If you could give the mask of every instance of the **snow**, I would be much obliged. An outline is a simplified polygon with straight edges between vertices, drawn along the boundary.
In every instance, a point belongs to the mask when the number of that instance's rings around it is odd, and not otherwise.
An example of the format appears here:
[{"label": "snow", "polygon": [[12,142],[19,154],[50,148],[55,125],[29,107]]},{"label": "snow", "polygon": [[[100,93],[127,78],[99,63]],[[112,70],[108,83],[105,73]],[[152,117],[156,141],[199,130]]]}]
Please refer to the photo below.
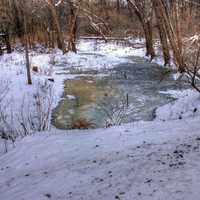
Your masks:
[{"label": "snow", "polygon": [[170,90],[166,92],[161,92],[163,93],[167,93],[169,94],[174,98],[178,100],[172,102],[157,109],[156,114],[156,120],[160,120],[165,121],[169,120],[182,119],[182,118],[186,119],[189,117],[195,117],[200,115],[200,94],[193,90],[189,89],[181,91],[176,91]]},{"label": "snow", "polygon": [[172,200],[177,199],[187,199],[194,200],[198,199],[200,182],[199,169],[200,165],[199,138],[199,123],[200,117],[183,120],[164,122],[143,122],[105,129],[82,131],[62,131],[54,130],[50,133],[43,133],[27,137],[20,141],[15,148],[4,155],[0,157],[0,189],[1,199],[11,200],[32,199],[42,200],[48,199],[48,196],[55,200],[60,199],[69,199],[78,200],[78,199],[97,200],[104,199],[108,200],[113,199],[124,199],[128,200],[133,199],[153,200],[164,199]]},{"label": "snow", "polygon": [[[42,200],[48,199],[59,200],[104,200],[120,199],[125,200],[166,200],[194,200],[199,199],[200,175],[200,136],[199,132],[200,108],[200,95],[194,91],[189,89],[181,91],[160,91],[163,93],[167,93],[177,100],[158,108],[156,112],[156,119],[151,122],[136,122],[106,129],[62,131],[56,129],[31,135],[17,141],[14,148],[10,147],[8,153],[0,155],[0,200],[11,200],[33,199]],[[86,42],[81,40],[78,46],[78,54],[71,53],[64,55],[58,50],[48,53],[41,54],[34,52],[30,52],[31,58],[31,66],[38,66],[39,72],[33,74],[33,86],[26,85],[26,78],[24,57],[22,53],[16,51],[11,54],[0,57],[0,65],[1,69],[0,78],[2,84],[10,83],[6,102],[11,102],[15,113],[19,112],[23,100],[26,96],[27,107],[33,107],[32,98],[41,86],[49,78],[53,78],[54,83],[48,83],[53,85],[54,93],[54,108],[61,98],[63,91],[63,80],[68,79],[75,79],[76,75],[63,73],[72,67],[79,70],[113,68],[116,64],[128,61],[130,56],[145,56],[144,48],[138,48],[126,47],[115,44],[106,44],[102,42],[97,47],[90,39]],[[69,100],[76,97],[68,95]],[[154,62],[162,62],[158,59]],[[139,40],[134,43],[143,42]]]},{"label": "snow", "polygon": [[55,5],[57,8],[62,2],[62,0],[59,0]]},{"label": "snow", "polygon": [[76,97],[72,95],[67,95],[67,97],[69,100],[73,100],[77,98]]}]

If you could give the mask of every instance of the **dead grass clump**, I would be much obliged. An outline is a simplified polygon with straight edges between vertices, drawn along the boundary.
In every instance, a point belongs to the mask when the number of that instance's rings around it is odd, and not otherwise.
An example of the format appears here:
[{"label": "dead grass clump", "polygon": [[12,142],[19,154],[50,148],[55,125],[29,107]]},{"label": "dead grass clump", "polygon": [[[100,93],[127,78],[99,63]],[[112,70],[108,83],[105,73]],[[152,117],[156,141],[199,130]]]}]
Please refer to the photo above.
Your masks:
[{"label": "dead grass clump", "polygon": [[94,129],[95,128],[95,124],[93,122],[83,118],[82,119],[78,119],[78,120],[72,122],[71,127],[71,129],[82,129],[80,130],[89,129]]}]

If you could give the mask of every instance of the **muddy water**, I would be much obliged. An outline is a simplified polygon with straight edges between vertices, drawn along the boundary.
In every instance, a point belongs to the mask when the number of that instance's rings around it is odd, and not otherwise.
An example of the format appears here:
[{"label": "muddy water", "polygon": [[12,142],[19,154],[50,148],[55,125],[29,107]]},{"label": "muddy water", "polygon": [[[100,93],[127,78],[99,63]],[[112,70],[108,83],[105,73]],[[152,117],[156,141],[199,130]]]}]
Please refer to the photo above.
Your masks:
[{"label": "muddy water", "polygon": [[[165,69],[155,64],[151,64],[140,58],[132,57],[134,63],[125,63],[117,66],[111,70],[95,72],[95,76],[92,71],[85,74],[79,73],[77,71],[77,77],[73,80],[66,80],[64,90],[63,99],[55,110],[53,116],[52,122],[57,128],[66,129],[70,128],[72,123],[80,119],[84,119],[93,123],[97,127],[105,127],[108,116],[110,113],[107,112],[112,104],[117,106],[120,100],[125,98],[127,105],[127,112],[126,116],[123,120],[124,123],[139,120],[152,120],[155,116],[155,109],[160,106],[175,100],[166,94],[161,94],[160,91],[165,91],[169,89],[179,89],[187,86],[184,83],[173,81],[173,72],[168,69]],[[105,99],[108,99],[107,103]],[[104,76],[101,75],[103,72]],[[105,109],[106,105],[108,108]]]}]

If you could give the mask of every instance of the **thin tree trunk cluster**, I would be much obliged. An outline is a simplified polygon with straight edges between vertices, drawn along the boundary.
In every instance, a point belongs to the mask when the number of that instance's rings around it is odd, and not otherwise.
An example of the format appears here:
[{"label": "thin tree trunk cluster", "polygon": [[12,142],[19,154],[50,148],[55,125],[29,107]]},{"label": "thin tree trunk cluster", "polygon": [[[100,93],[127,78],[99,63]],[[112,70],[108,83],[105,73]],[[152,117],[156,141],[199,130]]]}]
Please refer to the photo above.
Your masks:
[{"label": "thin tree trunk cluster", "polygon": [[161,37],[161,35],[165,37],[165,48],[164,46],[164,42],[161,42],[163,46],[163,52],[164,56],[166,53],[167,47],[169,52],[169,47],[166,46],[167,42],[166,38],[167,39],[168,39],[177,65],[180,72],[184,72],[186,67],[184,61],[184,59],[182,51],[182,40],[180,27],[178,15],[179,13],[179,11],[176,3],[175,6],[175,7],[173,12],[175,16],[175,29],[173,25],[172,26],[172,21],[170,17],[169,16],[169,12],[165,6],[162,0],[152,0],[153,5],[157,20],[157,21],[160,26],[161,31],[159,31]]},{"label": "thin tree trunk cluster", "polygon": [[[166,65],[170,64],[171,57],[170,52],[171,51],[177,67],[180,72],[185,72],[186,64],[184,59],[183,46],[183,34],[182,32],[184,29],[181,23],[184,19],[191,27],[191,18],[192,15],[191,10],[196,11],[200,6],[200,2],[195,4],[198,7],[194,9],[194,3],[188,2],[184,2],[177,0],[170,1],[162,0],[127,0],[128,5],[129,9],[131,8],[137,16],[143,30],[144,36],[146,40],[146,55],[151,57],[152,60],[156,56],[153,38],[154,28],[156,27],[159,37],[162,48],[164,63]],[[194,15],[192,19],[195,20],[196,16]],[[190,17],[187,17],[189,12],[190,13]],[[155,22],[157,24],[154,26]]]}]

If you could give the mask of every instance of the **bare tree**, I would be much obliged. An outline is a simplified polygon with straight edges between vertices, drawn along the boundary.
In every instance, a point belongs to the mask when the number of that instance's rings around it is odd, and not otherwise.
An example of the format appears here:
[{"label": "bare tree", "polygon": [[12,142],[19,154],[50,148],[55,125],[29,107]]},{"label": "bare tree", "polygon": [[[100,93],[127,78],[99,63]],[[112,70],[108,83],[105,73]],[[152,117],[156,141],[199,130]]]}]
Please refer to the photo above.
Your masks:
[{"label": "bare tree", "polygon": [[175,12],[176,18],[176,31],[172,23],[172,19],[170,18],[169,13],[168,7],[166,7],[162,0],[152,0],[158,21],[160,21],[162,17],[162,21],[165,27],[165,30],[171,46],[176,63],[180,72],[184,72],[186,67],[182,51],[182,39],[180,33],[180,27],[178,19],[178,11],[177,6],[174,12]]},{"label": "bare tree", "polygon": [[64,54],[66,51],[64,42],[64,38],[63,35],[59,21],[57,12],[56,7],[56,6],[53,1],[54,0],[45,0],[45,1],[47,4],[51,12],[54,24],[54,25],[56,32],[57,36],[57,40],[58,48],[62,50]]},{"label": "bare tree", "polygon": [[27,73],[27,81],[30,86],[32,84],[31,71],[30,67],[29,54],[28,42],[27,33],[27,25],[26,18],[24,15],[24,28],[25,34],[24,38],[25,52],[26,67]]},{"label": "bare tree", "polygon": [[7,53],[11,53],[12,51],[10,39],[10,32],[12,17],[13,16],[9,14],[11,10],[10,9],[10,5],[8,1],[2,0],[0,2],[0,32],[1,36],[0,36],[4,43],[5,43],[7,51]]},{"label": "bare tree", "polygon": [[70,12],[70,26],[71,24],[69,36],[68,47],[68,51],[72,51],[76,53],[77,52],[76,47],[76,43],[77,27],[77,21],[80,8],[81,4],[81,0],[79,3],[78,7],[76,8],[71,0],[67,3],[69,4]]},{"label": "bare tree", "polygon": [[130,6],[134,11],[138,18],[142,26],[144,33],[146,41],[146,56],[151,56],[151,61],[155,56],[155,51],[153,45],[153,33],[152,20],[153,14],[152,5],[150,0],[127,0],[127,1]]},{"label": "bare tree", "polygon": [[189,82],[194,89],[200,93],[200,36],[198,35],[194,35],[185,42],[184,57],[185,57],[186,67],[185,72]]},{"label": "bare tree", "polygon": [[159,32],[160,40],[162,45],[163,55],[165,63],[164,65],[170,64],[170,54],[168,40],[164,24],[164,21],[161,13],[158,7],[158,5],[157,7],[154,0],[153,2],[153,7],[155,11],[155,14],[157,22],[157,27]]}]

